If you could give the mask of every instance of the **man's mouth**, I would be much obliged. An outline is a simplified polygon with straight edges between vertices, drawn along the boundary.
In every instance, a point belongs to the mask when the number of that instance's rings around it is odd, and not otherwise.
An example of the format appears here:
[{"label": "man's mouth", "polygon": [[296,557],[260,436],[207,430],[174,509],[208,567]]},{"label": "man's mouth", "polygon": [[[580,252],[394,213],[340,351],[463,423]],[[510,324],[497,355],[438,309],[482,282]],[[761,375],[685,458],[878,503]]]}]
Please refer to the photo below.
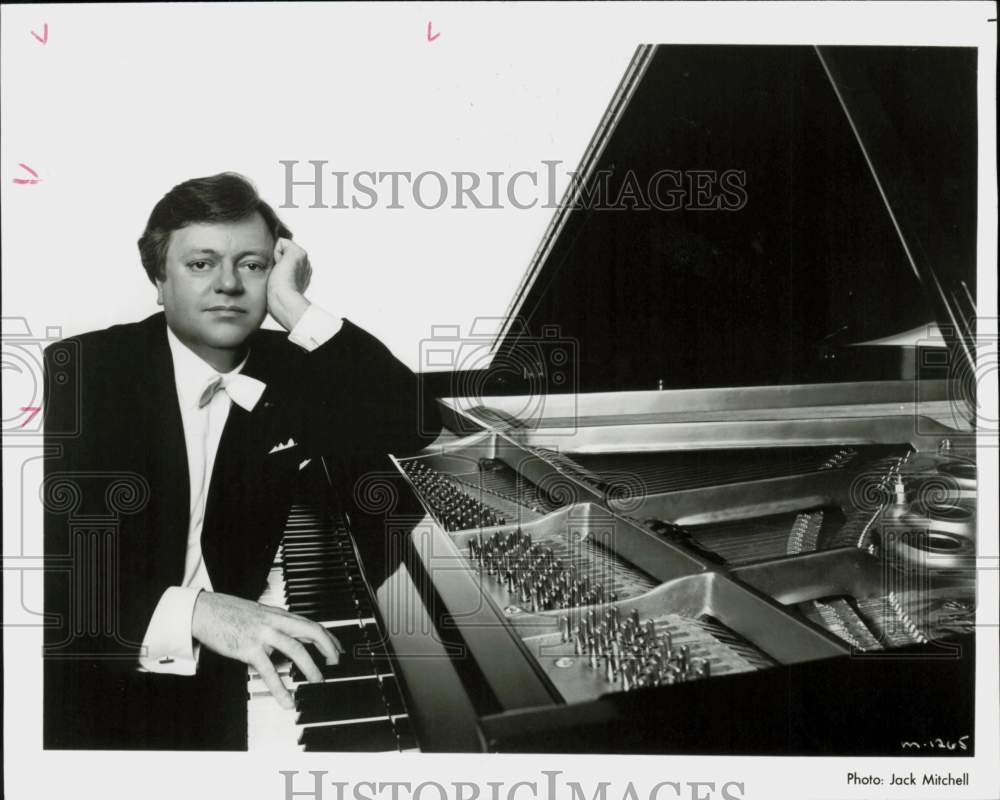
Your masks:
[{"label": "man's mouth", "polygon": [[209,312],[220,312],[244,314],[247,313],[246,310],[238,306],[217,305],[205,309]]}]

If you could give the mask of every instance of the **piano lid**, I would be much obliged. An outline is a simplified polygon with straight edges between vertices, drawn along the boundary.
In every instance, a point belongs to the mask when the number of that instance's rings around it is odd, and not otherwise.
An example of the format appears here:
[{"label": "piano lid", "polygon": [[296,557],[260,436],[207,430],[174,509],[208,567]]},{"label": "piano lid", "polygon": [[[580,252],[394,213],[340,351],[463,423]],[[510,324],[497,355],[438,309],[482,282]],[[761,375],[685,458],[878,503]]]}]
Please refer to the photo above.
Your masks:
[{"label": "piano lid", "polygon": [[568,381],[544,383],[547,392],[683,388],[888,379],[902,377],[891,347],[850,347],[936,322],[953,337],[953,357],[961,357],[973,327],[976,241],[976,50],[971,48],[740,46],[640,46],[557,213],[511,305],[505,330],[497,337],[489,379],[478,383],[481,394],[516,393],[537,384],[550,359],[569,357],[574,369]]}]

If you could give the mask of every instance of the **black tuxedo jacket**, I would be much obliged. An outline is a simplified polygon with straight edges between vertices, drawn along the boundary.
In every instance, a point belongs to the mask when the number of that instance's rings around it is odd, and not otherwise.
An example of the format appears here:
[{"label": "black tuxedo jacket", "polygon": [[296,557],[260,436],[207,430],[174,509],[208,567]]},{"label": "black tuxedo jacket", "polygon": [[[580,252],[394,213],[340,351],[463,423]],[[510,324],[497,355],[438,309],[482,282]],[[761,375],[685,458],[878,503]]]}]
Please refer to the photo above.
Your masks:
[{"label": "black tuxedo jacket", "polygon": [[[47,379],[45,404],[46,430],[78,432],[63,439],[48,435],[45,485],[45,698],[44,743],[47,748],[245,748],[246,667],[203,649],[195,678],[138,672],[139,647],[161,594],[182,580],[189,523],[189,481],[184,437],[163,313],[139,322],[85,334],[51,346],[46,352]],[[387,469],[386,453],[413,453],[434,439],[440,427],[432,399],[424,396],[420,381],[373,337],[345,319],[341,331],[312,353],[289,342],[285,333],[261,330],[252,335],[244,373],[266,382],[267,388],[252,413],[232,405],[219,445],[208,494],[202,534],[203,555],[215,591],[256,599],[264,589],[303,460],[325,457],[339,501],[349,505],[356,479],[370,471]],[[297,445],[272,453],[274,446],[291,438]]]}]

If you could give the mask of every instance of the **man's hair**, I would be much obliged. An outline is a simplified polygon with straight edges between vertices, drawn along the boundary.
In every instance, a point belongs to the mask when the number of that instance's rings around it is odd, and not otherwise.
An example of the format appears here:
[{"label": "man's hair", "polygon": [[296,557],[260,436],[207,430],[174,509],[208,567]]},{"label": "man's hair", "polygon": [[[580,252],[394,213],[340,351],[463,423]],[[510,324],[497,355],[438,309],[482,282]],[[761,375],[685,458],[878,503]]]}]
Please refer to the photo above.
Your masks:
[{"label": "man's hair", "polygon": [[165,265],[170,233],[192,223],[211,223],[240,221],[259,212],[273,237],[292,238],[292,233],[281,221],[270,205],[261,199],[251,181],[236,173],[226,172],[211,176],[191,179],[172,188],[154,207],[138,245],[142,264],[151,282],[165,278]]}]

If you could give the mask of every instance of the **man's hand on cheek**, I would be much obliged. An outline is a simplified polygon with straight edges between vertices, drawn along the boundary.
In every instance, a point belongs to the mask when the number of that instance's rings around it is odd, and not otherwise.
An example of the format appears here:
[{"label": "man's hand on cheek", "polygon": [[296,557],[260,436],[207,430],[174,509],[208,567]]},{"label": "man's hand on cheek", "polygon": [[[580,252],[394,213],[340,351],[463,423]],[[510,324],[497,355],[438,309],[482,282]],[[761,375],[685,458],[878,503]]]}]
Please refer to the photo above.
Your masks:
[{"label": "man's hand on cheek", "polygon": [[268,277],[267,290],[268,311],[275,320],[289,332],[293,329],[309,305],[309,301],[305,299],[304,293],[310,282],[312,271],[307,253],[290,239],[278,238],[274,250],[274,264]]},{"label": "man's hand on cheek", "polygon": [[283,610],[226,594],[203,591],[197,596],[192,619],[192,635],[199,642],[220,655],[246,663],[257,670],[272,694],[284,708],[294,708],[294,699],[282,682],[271,660],[271,652],[278,651],[288,657],[302,672],[309,681],[321,681],[324,677],[301,642],[313,643],[330,663],[337,663],[342,649],[336,639],[317,623]]}]

